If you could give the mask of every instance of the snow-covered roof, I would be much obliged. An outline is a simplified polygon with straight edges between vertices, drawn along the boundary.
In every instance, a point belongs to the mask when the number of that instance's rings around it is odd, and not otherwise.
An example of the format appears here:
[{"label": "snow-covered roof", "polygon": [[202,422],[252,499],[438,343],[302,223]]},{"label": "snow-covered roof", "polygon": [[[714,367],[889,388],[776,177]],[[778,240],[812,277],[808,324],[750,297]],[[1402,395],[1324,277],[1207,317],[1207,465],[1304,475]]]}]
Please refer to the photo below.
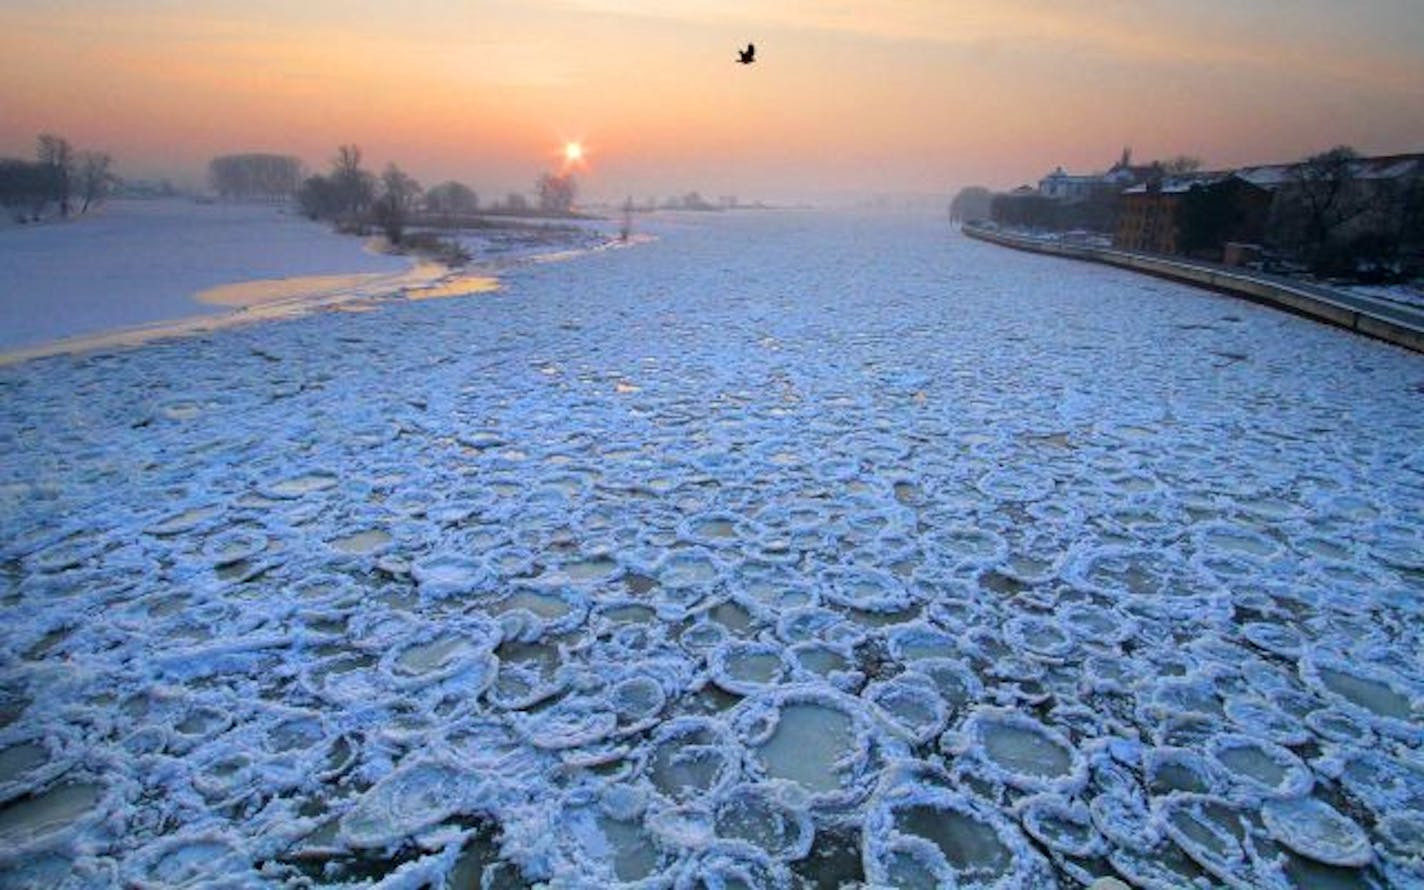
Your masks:
[{"label": "snow-covered roof", "polygon": [[[1358,159],[1350,165],[1350,174],[1357,179],[1372,180],[1401,179],[1424,175],[1424,154],[1405,154]],[[1259,187],[1271,189],[1279,187],[1291,181],[1293,173],[1302,164],[1274,164],[1239,168],[1236,172],[1236,176]]]},{"label": "snow-covered roof", "polygon": [[1271,189],[1276,188],[1288,181],[1290,171],[1293,165],[1262,165],[1240,168],[1234,173],[1237,177],[1259,187]]},{"label": "snow-covered roof", "polygon": [[1412,154],[1359,159],[1353,166],[1352,172],[1357,178],[1374,180],[1383,179],[1399,179],[1424,174],[1424,155]]},{"label": "snow-covered roof", "polygon": [[1051,180],[1057,182],[1093,182],[1102,181],[1104,177],[1096,174],[1069,174],[1064,172],[1060,169],[1044,177],[1042,181],[1046,181]]},{"label": "snow-covered roof", "polygon": [[1135,167],[1118,165],[1102,176],[1103,180],[1111,182],[1134,182],[1147,178],[1150,174],[1150,167]]},{"label": "snow-covered roof", "polygon": [[1194,173],[1164,178],[1158,186],[1153,187],[1146,183],[1139,184],[1124,190],[1123,194],[1142,194],[1150,191],[1166,194],[1179,194],[1187,192],[1196,187],[1213,185],[1229,178],[1232,174],[1227,171],[1203,171]]}]

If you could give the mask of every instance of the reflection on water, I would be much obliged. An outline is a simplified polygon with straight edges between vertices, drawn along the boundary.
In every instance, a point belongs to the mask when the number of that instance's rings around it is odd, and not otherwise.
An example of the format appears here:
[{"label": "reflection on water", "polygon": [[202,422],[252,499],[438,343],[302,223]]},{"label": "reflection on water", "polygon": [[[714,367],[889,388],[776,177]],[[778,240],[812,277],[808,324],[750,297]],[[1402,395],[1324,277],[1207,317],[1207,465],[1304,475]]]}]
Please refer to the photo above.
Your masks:
[{"label": "reflection on water", "polygon": [[199,292],[193,298],[203,303],[240,308],[271,305],[276,303],[342,301],[376,296],[409,286],[423,286],[446,273],[445,266],[422,263],[400,272],[322,275],[260,280],[223,285]]},{"label": "reflection on water", "polygon": [[458,275],[434,284],[407,289],[404,294],[405,298],[411,300],[423,300],[465,296],[498,290],[500,286],[498,279],[490,276]]},{"label": "reflection on water", "polygon": [[355,312],[370,311],[386,300],[401,298],[419,300],[470,295],[498,290],[498,278],[457,273],[440,264],[420,263],[403,272],[313,276],[262,280],[219,286],[193,295],[198,302],[229,307],[235,311],[225,315],[205,315],[65,339],[0,354],[0,367],[45,356],[140,345],[162,339],[195,335],[251,322],[292,318],[318,310]]},{"label": "reflection on water", "polygon": [[421,300],[463,296],[497,290],[500,284],[496,277],[455,272],[438,263],[420,262],[401,272],[324,275],[260,280],[220,286],[200,292],[194,297],[200,302],[243,309],[284,305],[316,306],[339,305],[388,298],[397,294],[411,300]]}]

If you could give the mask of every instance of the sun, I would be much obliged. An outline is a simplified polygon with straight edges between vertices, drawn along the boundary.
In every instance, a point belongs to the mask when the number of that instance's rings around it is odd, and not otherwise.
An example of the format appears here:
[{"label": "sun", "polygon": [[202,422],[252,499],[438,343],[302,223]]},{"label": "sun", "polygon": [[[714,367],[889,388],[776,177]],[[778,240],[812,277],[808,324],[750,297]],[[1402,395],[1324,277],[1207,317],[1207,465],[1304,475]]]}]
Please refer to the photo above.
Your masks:
[{"label": "sun", "polygon": [[558,161],[561,175],[568,175],[589,170],[590,149],[584,144],[583,140],[578,138],[570,139],[566,137],[561,140],[560,146],[553,155]]}]

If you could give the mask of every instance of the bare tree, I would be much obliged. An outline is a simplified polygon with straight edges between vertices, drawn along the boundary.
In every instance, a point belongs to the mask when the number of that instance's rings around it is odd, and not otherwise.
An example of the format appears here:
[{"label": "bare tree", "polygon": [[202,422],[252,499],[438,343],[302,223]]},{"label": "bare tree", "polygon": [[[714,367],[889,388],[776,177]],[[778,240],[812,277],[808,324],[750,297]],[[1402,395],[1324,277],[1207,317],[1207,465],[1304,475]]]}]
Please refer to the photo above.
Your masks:
[{"label": "bare tree", "polygon": [[338,146],[337,152],[332,161],[333,175],[348,175],[359,172],[362,153],[358,145],[351,144]]},{"label": "bare tree", "polygon": [[41,134],[37,139],[37,161],[45,167],[50,181],[50,192],[52,199],[58,203],[62,218],[69,215],[74,165],[74,154],[71,144],[65,139],[53,134]]},{"label": "bare tree", "polygon": [[86,213],[92,204],[103,202],[110,190],[118,181],[118,177],[111,172],[112,158],[108,153],[93,151],[79,152],[77,165],[80,194],[82,199],[81,214]]},{"label": "bare tree", "polygon": [[249,153],[214,157],[209,164],[209,183],[221,197],[226,199],[284,201],[297,193],[301,180],[301,161],[293,156],[261,153]]},{"label": "bare tree", "polygon": [[307,178],[299,188],[297,196],[302,212],[314,221],[333,218],[340,214],[340,202],[331,178],[319,175],[314,175]]},{"label": "bare tree", "polygon": [[1354,168],[1360,156],[1352,147],[1338,146],[1329,150],[1309,157],[1291,169],[1289,175],[1292,185],[1292,195],[1298,202],[1303,224],[1301,244],[1306,257],[1312,260],[1318,258],[1338,229],[1369,209],[1354,186]]},{"label": "bare tree", "polygon": [[332,164],[332,172],[330,176],[337,205],[342,213],[350,217],[358,217],[370,207],[375,193],[375,179],[360,167],[362,155],[358,146],[344,145],[339,147]]},{"label": "bare tree", "polygon": [[392,244],[399,245],[402,241],[405,228],[421,194],[419,183],[400,169],[396,164],[390,162],[385,169],[380,179],[381,193],[374,206],[376,220]]},{"label": "bare tree", "polygon": [[572,174],[557,175],[545,172],[537,181],[536,185],[541,210],[554,213],[566,213],[571,210],[577,191],[577,186]]},{"label": "bare tree", "polygon": [[478,196],[467,186],[457,181],[450,181],[432,187],[425,192],[426,207],[429,212],[439,214],[447,218],[473,213],[479,208]]},{"label": "bare tree", "polygon": [[45,205],[49,202],[51,185],[48,168],[38,162],[7,158],[0,160],[0,205],[4,206],[16,222],[22,223],[39,219]]},{"label": "bare tree", "polygon": [[366,216],[377,196],[377,179],[360,167],[362,156],[359,146],[341,145],[331,160],[331,172],[326,175],[313,175],[304,180],[296,189],[296,195],[303,213],[313,220],[326,219],[336,222],[339,228],[349,228],[354,231],[361,231],[369,220]]}]

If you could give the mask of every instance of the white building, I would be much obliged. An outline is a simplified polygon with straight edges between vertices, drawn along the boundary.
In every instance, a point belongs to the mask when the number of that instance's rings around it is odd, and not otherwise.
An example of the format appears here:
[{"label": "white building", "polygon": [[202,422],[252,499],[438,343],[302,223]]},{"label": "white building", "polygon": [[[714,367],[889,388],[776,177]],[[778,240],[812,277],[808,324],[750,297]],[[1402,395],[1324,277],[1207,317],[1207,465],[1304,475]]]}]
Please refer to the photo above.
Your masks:
[{"label": "white building", "polygon": [[1102,183],[1104,178],[1100,175],[1068,175],[1061,166],[1054,171],[1041,179],[1038,185],[1039,193],[1050,198],[1064,200],[1082,199],[1089,197],[1094,187]]}]

